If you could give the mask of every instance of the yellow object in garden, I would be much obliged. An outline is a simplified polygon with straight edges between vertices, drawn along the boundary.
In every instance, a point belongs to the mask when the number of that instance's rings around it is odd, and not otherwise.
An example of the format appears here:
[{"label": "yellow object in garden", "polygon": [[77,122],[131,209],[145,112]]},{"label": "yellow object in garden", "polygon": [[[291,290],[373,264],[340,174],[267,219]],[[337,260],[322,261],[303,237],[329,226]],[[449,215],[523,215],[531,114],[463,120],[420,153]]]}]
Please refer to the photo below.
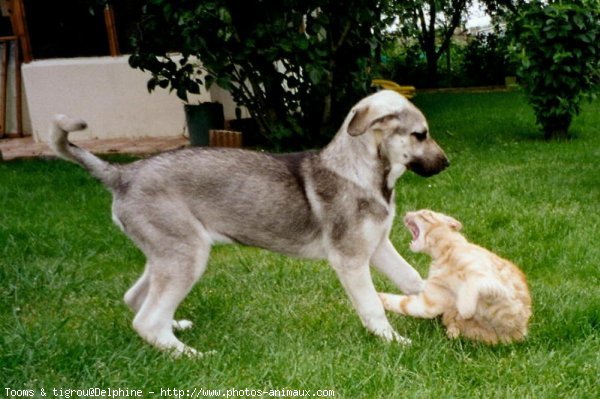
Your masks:
[{"label": "yellow object in garden", "polygon": [[414,97],[416,94],[416,88],[413,86],[402,86],[392,81],[383,79],[373,79],[372,82],[372,86],[377,86],[383,88],[381,89],[386,89],[395,91],[409,99]]}]

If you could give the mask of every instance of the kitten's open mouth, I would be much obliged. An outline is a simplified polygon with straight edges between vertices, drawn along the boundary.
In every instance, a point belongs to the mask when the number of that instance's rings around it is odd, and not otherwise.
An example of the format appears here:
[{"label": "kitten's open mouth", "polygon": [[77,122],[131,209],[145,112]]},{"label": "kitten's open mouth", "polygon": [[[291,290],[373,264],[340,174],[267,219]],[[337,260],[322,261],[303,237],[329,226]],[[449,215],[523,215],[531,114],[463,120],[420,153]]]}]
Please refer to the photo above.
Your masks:
[{"label": "kitten's open mouth", "polygon": [[410,220],[405,220],[405,224],[411,233],[413,238],[413,241],[416,241],[419,237],[420,232],[418,227],[417,224]]}]

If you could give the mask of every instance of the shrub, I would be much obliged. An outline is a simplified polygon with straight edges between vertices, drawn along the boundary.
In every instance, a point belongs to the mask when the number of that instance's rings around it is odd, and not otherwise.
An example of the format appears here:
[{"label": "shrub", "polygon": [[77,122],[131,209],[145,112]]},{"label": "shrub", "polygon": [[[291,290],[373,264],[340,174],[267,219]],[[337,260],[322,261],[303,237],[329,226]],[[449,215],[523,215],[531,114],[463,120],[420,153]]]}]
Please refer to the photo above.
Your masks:
[{"label": "shrub", "polygon": [[507,76],[515,74],[514,66],[510,63],[508,40],[505,35],[493,32],[485,34],[478,34],[472,37],[464,50],[461,72],[467,85],[474,86],[503,85]]},{"label": "shrub", "polygon": [[[147,0],[137,34],[133,37],[135,50],[130,59],[131,66],[150,71],[153,76],[148,85],[150,90],[159,87],[172,89],[185,101],[188,93],[196,93],[214,83],[230,91],[238,105],[246,107],[262,131],[274,147],[309,147],[323,143],[337,128],[351,105],[369,91],[372,51],[377,45],[380,32],[379,0],[364,0],[349,2],[342,6],[334,0],[249,0],[242,2],[227,0]],[[181,53],[181,58],[173,57],[172,52]]]},{"label": "shrub", "polygon": [[426,65],[425,57],[418,43],[403,43],[394,39],[388,41],[382,50],[382,58],[381,63],[378,67],[377,73],[381,78],[389,79],[401,84],[417,86],[419,88],[427,86]]},{"label": "shrub", "polygon": [[575,0],[545,4],[537,0],[524,6],[519,15],[512,21],[510,28],[519,62],[518,75],[523,85],[529,101],[534,110],[538,124],[541,125],[545,138],[567,137],[572,118],[580,112],[580,104],[583,98],[593,98],[599,82],[600,72],[600,0]]},{"label": "shrub", "polygon": [[[510,62],[509,41],[505,34],[493,32],[469,36],[466,43],[460,38],[451,41],[449,49],[440,56],[438,71],[438,79],[434,87],[481,86],[504,85],[506,76],[514,76],[516,72],[514,62]],[[432,82],[428,79],[426,57],[418,41],[400,40],[391,36],[382,49],[382,62],[378,72],[383,77],[394,80],[400,83],[414,85],[420,88],[432,87]]]}]

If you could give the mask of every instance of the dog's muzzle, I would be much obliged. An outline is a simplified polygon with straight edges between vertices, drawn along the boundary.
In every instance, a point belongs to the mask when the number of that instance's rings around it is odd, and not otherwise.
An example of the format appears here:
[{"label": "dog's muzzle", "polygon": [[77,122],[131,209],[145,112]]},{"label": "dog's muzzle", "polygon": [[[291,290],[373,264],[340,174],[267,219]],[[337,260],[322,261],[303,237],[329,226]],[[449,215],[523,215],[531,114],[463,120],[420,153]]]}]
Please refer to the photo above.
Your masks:
[{"label": "dog's muzzle", "polygon": [[449,161],[441,147],[433,139],[429,138],[423,142],[424,151],[418,156],[414,156],[412,160],[406,165],[408,169],[421,176],[426,177],[432,176],[439,173],[449,166]]},{"label": "dog's muzzle", "polygon": [[422,157],[413,159],[407,166],[408,169],[421,176],[425,177],[429,177],[439,173],[450,165],[449,161],[443,153],[432,158],[427,157]]}]

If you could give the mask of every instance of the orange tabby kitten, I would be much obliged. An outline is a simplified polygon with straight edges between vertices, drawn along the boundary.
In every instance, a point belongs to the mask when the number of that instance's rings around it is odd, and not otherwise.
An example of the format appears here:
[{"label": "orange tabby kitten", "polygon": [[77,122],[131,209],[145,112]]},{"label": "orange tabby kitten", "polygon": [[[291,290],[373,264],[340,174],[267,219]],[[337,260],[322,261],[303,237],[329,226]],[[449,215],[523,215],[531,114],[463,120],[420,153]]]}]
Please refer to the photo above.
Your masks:
[{"label": "orange tabby kitten", "polygon": [[428,210],[422,210],[415,212],[408,212],[404,220],[413,237],[410,247],[415,252],[424,252],[434,258],[423,290],[420,294],[407,296],[387,294],[379,294],[386,310],[423,318],[432,318],[441,315],[449,337],[456,338],[460,335],[490,344],[503,343],[523,340],[527,332],[528,321],[531,315],[531,299],[524,274],[512,263],[479,246],[470,243],[458,232],[462,227],[461,223],[451,217]]}]

